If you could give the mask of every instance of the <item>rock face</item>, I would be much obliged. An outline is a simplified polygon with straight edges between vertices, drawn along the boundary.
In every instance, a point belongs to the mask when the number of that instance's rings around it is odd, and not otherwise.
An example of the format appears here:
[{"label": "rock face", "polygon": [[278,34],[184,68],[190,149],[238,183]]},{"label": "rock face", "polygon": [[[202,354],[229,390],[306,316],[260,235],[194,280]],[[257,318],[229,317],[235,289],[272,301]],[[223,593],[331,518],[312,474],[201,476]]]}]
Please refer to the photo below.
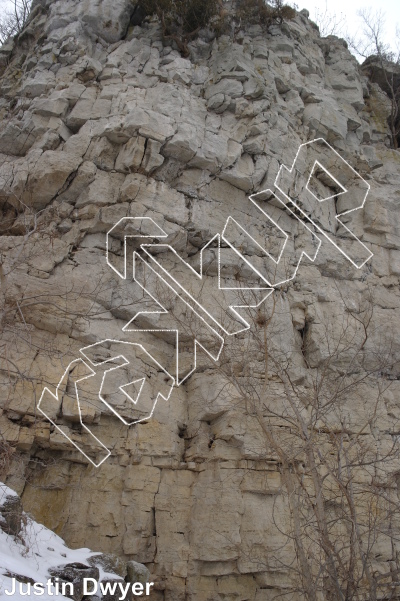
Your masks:
[{"label": "rock face", "polygon": [[23,512],[21,500],[11,489],[5,491],[1,490],[2,494],[0,508],[0,529],[8,535],[17,536],[20,534],[22,526],[22,520]]},{"label": "rock face", "polygon": [[[165,331],[155,337],[143,332],[131,339],[121,330],[136,313],[141,292],[129,277],[123,281],[106,263],[106,234],[121,218],[149,217],[167,236],[152,239],[172,246],[179,255],[199,266],[201,248],[224,229],[229,216],[247,230],[264,237],[263,222],[248,196],[273,187],[281,164],[290,169],[301,144],[323,137],[371,187],[364,208],[348,216],[345,223],[375,256],[358,269],[325,239],[314,262],[303,257],[297,276],[276,292],[280,328],[271,342],[280,356],[290,357],[290,375],[306,399],[312,397],[314,381],[328,355],[339,378],[352,362],[349,345],[336,357],[329,342],[347,334],[345,315],[364,311],[361,303],[372,298],[371,333],[362,348],[363,361],[356,364],[361,382],[356,394],[348,392],[339,425],[318,415],[318,445],[327,450],[334,434],[343,430],[347,439],[362,431],[363,441],[384,455],[392,443],[400,414],[397,360],[390,360],[370,381],[373,352],[386,348],[393,359],[398,351],[400,261],[399,152],[388,148],[390,103],[377,84],[370,84],[341,40],[334,37],[323,39],[304,13],[265,34],[259,27],[215,39],[204,36],[190,43],[190,59],[163,43],[160,25],[154,21],[129,25],[136,5],[128,0],[37,0],[30,23],[18,43],[3,48],[0,111],[1,279],[2,354],[0,428],[2,437],[15,451],[4,466],[10,484],[21,493],[24,508],[75,547],[88,546],[147,566],[155,583],[152,599],[171,601],[269,601],[294,585],[288,567],[293,564],[293,550],[282,532],[290,520],[279,458],[265,442],[257,417],[237,402],[237,391],[225,384],[217,362],[199,351],[196,371],[164,401],[159,400],[153,418],[128,428],[90,389],[88,364],[73,364],[83,348],[107,339],[141,342],[162,366],[172,370],[175,338]],[[221,248],[227,282],[239,274],[244,282],[256,281],[264,260],[258,244],[244,239],[239,227],[234,236],[240,256]],[[318,202],[313,218],[346,245],[351,238],[334,217],[349,208],[337,188],[336,203]],[[288,264],[293,267],[307,243],[300,221],[272,202],[271,213],[296,242]],[[236,352],[236,373],[262,379],[262,356],[247,353],[244,341]],[[58,399],[48,396],[46,410],[58,429],[39,414],[36,406],[46,385],[53,394],[69,365]],[[273,375],[265,397],[279,405],[285,397],[281,380]],[[150,383],[164,374],[142,354],[139,365]],[[123,265],[122,233],[111,237],[109,251],[118,265]],[[99,439],[112,455],[96,469],[75,445],[91,457],[100,452]],[[178,256],[166,253],[165,269],[187,280]],[[210,299],[219,277],[213,256],[205,288]],[[376,557],[378,568],[391,560],[392,548],[385,539]],[[120,415],[131,415],[120,389],[113,400]],[[149,314],[138,324],[142,330],[157,327],[157,318]],[[96,351],[98,363],[111,358],[111,343]],[[270,251],[277,257],[283,242],[275,230]],[[193,356],[184,348],[183,366],[188,372]],[[291,428],[277,418],[276,425],[283,434]],[[76,403],[75,382],[82,392],[81,407]],[[388,461],[387,468],[393,474],[398,468]],[[315,185],[328,186],[325,175]],[[372,481],[367,469],[360,480]],[[81,417],[96,440],[80,424]]]},{"label": "rock face", "polygon": [[[136,562],[133,570],[128,571],[126,563],[115,556],[93,552],[86,548],[75,550],[69,549],[61,538],[41,524],[37,523],[23,511],[20,497],[11,489],[0,482],[0,538],[1,542],[0,569],[4,591],[11,588],[11,579],[15,578],[17,591],[20,583],[31,584],[40,583],[49,592],[49,596],[61,596],[62,601],[68,598],[78,601],[88,598],[86,591],[96,588],[104,591],[104,595],[99,594],[96,598],[111,601],[119,598],[120,594],[112,594],[110,589],[126,589],[130,576],[139,578],[133,583],[147,583],[149,574],[145,566]],[[132,599],[132,586],[125,599]],[[29,595],[33,589],[25,589],[25,594]]]}]

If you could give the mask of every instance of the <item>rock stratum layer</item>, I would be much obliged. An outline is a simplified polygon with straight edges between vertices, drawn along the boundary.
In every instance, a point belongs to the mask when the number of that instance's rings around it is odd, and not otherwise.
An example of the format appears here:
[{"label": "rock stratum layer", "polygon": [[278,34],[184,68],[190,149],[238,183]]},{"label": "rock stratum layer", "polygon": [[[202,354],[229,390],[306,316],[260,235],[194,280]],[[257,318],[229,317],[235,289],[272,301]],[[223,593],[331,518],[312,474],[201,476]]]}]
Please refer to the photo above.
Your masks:
[{"label": "rock stratum layer", "polygon": [[[400,294],[399,152],[388,148],[390,102],[379,86],[368,81],[341,39],[321,38],[305,12],[266,33],[257,26],[215,39],[206,33],[190,44],[190,59],[164,43],[158,21],[131,24],[135,4],[127,0],[35,0],[30,20],[17,42],[1,47],[0,199],[2,210],[2,369],[0,421],[8,484],[20,493],[25,510],[65,539],[70,548],[86,546],[147,564],[156,583],[152,598],[166,601],[195,600],[270,601],[292,587],[293,546],[284,531],[290,520],[279,454],[267,441],[258,416],[238,401],[238,392],[225,384],[219,363],[198,352],[196,372],[179,387],[175,387],[168,402],[159,401],[152,419],[128,428],[104,405],[89,401],[81,407],[84,422],[112,453],[98,469],[73,447],[71,439],[91,454],[91,441],[81,427],[73,387],[73,371],[52,416],[68,438],[41,416],[36,407],[45,386],[54,392],[67,366],[80,356],[80,349],[106,339],[123,340],[123,326],[134,317],[139,288],[128,278],[123,281],[106,263],[106,233],[125,217],[149,217],[168,235],[164,240],[184,258],[199,262],[200,249],[224,228],[229,215],[249,230],[259,227],[248,195],[273,187],[280,165],[291,167],[300,144],[323,137],[371,186],[364,208],[348,218],[347,224],[374,255],[359,270],[325,240],[314,262],[303,258],[296,278],[274,291],[276,324],[271,353],[285,361],[285,370],[302,395],[305,411],[327,358],[335,377],[357,373],[360,379],[337,404],[340,420],[322,412],[315,420],[315,444],[328,450],[333,433],[344,433],[347,442],[359,435],[365,448],[387,457],[397,431],[400,408],[397,359]],[[241,337],[224,362],[235,356],[234,375],[250,384],[265,381],[263,357],[249,351]],[[251,282],[255,275],[244,258],[262,269],[263,255],[257,247],[244,245],[241,258],[227,254],[223,265],[230,278]],[[173,339],[168,331],[152,337],[143,332],[132,337],[169,368],[174,355]],[[281,411],[286,392],[274,369],[262,397],[278,404],[274,426],[289,442],[292,428]],[[373,308],[357,367],[350,369],[352,345],[359,334],[349,323],[349,315],[366,315],[368,300]],[[365,464],[355,482],[368,486],[379,478],[395,493],[396,462],[387,460],[372,475]],[[346,208],[337,203],[319,203],[317,219],[346,241],[346,232],[338,230],[335,215]],[[392,560],[393,547],[382,533],[375,555],[377,570]],[[302,249],[301,223],[289,216],[289,232]],[[117,260],[123,254],[123,236],[114,236],[110,250]],[[143,373],[155,377],[161,373],[142,356]],[[179,257],[167,256],[168,272],[180,272]],[[144,315],[140,327],[153,328],[157,320]],[[378,371],[373,361],[387,353],[387,364]],[[218,272],[209,273],[206,286],[216,287]],[[283,219],[282,205],[271,208],[276,220]],[[193,360],[188,349],[182,349],[183,362]],[[307,463],[299,450],[295,465]],[[251,320],[251,331],[266,325]],[[118,397],[119,412],[127,409]]]}]

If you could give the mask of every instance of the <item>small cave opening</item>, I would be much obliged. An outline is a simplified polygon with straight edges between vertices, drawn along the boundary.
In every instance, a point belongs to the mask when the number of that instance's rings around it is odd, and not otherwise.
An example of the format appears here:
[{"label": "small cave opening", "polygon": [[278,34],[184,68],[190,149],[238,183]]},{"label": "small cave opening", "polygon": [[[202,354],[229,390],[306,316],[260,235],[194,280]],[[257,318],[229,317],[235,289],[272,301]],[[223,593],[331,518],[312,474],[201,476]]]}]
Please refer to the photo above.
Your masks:
[{"label": "small cave opening", "polygon": [[305,326],[297,331],[299,332],[301,339],[301,352],[303,356],[307,363],[307,335],[309,328],[309,324],[306,319],[303,325]]}]

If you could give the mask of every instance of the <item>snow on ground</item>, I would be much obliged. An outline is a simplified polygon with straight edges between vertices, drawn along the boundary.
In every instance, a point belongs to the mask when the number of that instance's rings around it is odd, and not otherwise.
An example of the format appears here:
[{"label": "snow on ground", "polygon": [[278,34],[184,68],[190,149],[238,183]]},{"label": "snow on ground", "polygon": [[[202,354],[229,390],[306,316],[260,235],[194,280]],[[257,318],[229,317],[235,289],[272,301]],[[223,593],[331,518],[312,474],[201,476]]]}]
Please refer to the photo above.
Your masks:
[{"label": "snow on ground", "polygon": [[[11,597],[5,594],[4,590],[12,590],[12,579],[4,575],[7,571],[11,573],[22,575],[31,578],[35,581],[46,585],[49,578],[48,568],[64,564],[76,562],[87,564],[87,559],[92,556],[98,554],[86,548],[73,550],[69,549],[61,538],[43,525],[39,524],[25,514],[27,523],[23,530],[22,535],[25,545],[20,541],[0,530],[0,601],[7,599],[26,601],[26,597],[17,592]],[[8,496],[17,496],[15,492],[0,482],[0,506],[3,505]],[[44,594],[39,597],[43,601],[54,601],[55,594],[49,595],[46,588]],[[100,573],[100,580],[107,577],[116,578],[115,574],[108,574],[99,567]],[[57,600],[71,601],[59,593]],[[53,594],[55,589],[52,587]],[[26,585],[23,586],[26,591]]]}]

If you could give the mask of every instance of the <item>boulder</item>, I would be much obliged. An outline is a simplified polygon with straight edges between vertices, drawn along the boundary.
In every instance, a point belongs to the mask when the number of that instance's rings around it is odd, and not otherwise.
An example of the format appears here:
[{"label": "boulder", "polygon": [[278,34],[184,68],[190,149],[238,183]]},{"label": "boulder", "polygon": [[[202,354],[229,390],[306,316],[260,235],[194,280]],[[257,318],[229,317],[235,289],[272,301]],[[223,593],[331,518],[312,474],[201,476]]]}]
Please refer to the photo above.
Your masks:
[{"label": "boulder", "polygon": [[123,578],[127,575],[127,562],[116,555],[111,553],[101,553],[89,557],[87,561],[89,565],[96,567],[101,567],[105,572],[109,572],[114,573]]},{"label": "boulder", "polygon": [[7,534],[14,536],[16,536],[20,534],[22,527],[22,519],[23,513],[21,500],[17,494],[1,485],[0,490],[0,529]]},{"label": "boulder", "polygon": [[127,573],[126,580],[132,583],[139,582],[143,584],[150,582],[150,571],[146,567],[146,566],[140,563],[131,560],[127,562],[126,567]]},{"label": "boulder", "polygon": [[24,200],[26,204],[36,210],[43,209],[60,192],[69,176],[77,170],[82,161],[80,157],[61,152],[48,150],[42,154],[32,168],[29,175],[27,185],[23,195]]},{"label": "boulder", "polygon": [[81,601],[83,597],[84,588],[84,578],[92,578],[99,581],[99,570],[96,566],[91,566],[80,563],[69,563],[71,564],[61,565],[48,570],[53,583],[55,578],[58,578],[60,582],[69,583],[73,583],[73,594],[69,594],[68,587],[67,590],[66,595],[75,601]]}]

